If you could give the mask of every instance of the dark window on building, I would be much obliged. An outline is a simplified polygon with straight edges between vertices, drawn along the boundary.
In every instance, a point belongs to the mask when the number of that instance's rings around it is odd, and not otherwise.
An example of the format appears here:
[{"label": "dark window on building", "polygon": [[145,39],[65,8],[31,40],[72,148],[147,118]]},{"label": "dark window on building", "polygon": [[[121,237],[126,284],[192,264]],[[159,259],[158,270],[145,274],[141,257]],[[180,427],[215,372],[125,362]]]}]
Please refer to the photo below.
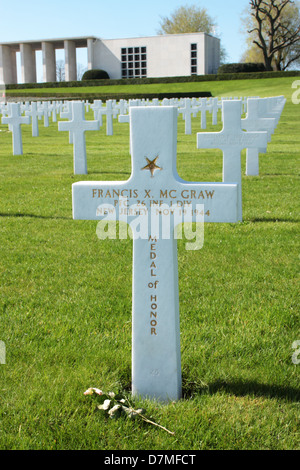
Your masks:
[{"label": "dark window on building", "polygon": [[197,43],[192,43],[194,44],[191,44],[190,52],[191,66],[191,75],[193,75],[197,74],[198,70],[198,50]]},{"label": "dark window on building", "polygon": [[121,48],[121,60],[122,78],[139,78],[143,77],[143,78],[147,76],[147,47],[133,47],[135,48],[129,47],[131,48]]}]

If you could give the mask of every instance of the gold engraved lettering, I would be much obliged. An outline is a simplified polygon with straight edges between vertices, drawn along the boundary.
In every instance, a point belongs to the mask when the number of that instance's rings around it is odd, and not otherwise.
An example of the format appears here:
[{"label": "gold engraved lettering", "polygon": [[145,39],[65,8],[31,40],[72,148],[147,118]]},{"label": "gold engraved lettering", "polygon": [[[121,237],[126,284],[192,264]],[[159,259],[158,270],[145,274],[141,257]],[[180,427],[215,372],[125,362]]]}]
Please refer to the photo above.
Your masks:
[{"label": "gold engraved lettering", "polygon": [[181,192],[181,196],[185,199],[186,199],[190,196],[189,195],[185,196],[186,193],[188,193],[188,190],[184,190]]},{"label": "gold engraved lettering", "polygon": [[[158,323],[157,318],[158,314],[157,313],[158,306],[157,304],[158,296],[154,294],[150,294],[150,329],[151,335],[157,336],[157,327]],[[152,260],[157,258],[156,249],[156,245],[157,239],[150,236],[149,238],[150,244],[150,259]],[[155,270],[157,267],[153,260],[150,266],[151,277],[156,277]],[[148,287],[154,288],[156,289],[159,281],[148,283]]]},{"label": "gold engraved lettering", "polygon": [[208,190],[205,191],[206,193],[207,198],[211,198],[212,200],[215,191],[206,191]]}]

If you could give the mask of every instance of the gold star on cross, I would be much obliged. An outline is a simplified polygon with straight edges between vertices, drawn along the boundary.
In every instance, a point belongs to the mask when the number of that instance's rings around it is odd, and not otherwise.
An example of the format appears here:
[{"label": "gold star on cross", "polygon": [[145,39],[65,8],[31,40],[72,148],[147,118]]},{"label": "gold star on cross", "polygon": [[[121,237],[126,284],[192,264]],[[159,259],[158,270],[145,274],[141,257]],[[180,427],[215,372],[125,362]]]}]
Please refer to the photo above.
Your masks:
[{"label": "gold star on cross", "polygon": [[157,165],[156,164],[157,161],[159,157],[158,156],[153,160],[148,159],[150,158],[145,157],[148,163],[145,167],[142,168],[142,170],[149,170],[151,173],[151,177],[155,176],[154,175],[154,171],[157,169],[162,170],[162,168]]}]

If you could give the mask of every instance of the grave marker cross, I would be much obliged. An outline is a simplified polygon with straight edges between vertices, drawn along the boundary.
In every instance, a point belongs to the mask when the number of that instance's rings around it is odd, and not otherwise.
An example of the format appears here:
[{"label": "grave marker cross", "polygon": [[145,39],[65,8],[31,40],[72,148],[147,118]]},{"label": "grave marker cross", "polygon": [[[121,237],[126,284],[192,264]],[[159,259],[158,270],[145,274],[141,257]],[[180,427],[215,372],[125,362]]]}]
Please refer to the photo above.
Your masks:
[{"label": "grave marker cross", "polygon": [[[247,101],[247,115],[245,119],[242,119],[242,128],[248,131],[266,131],[268,135],[268,142],[270,142],[272,135],[276,126],[276,120],[273,118],[263,118],[259,110],[260,98],[249,98]],[[259,173],[259,152],[263,153],[267,152],[265,148],[260,149],[256,147],[251,149],[247,148],[246,153],[246,175],[250,176],[257,176]]]},{"label": "grave marker cross", "polygon": [[[62,119],[66,119],[69,121],[73,120],[72,119],[72,102],[67,102],[67,108],[63,111],[60,112],[60,118]],[[72,144],[73,144],[73,131],[70,131],[69,134],[69,143]]]},{"label": "grave marker cross", "polygon": [[44,127],[49,127],[49,105],[48,101],[44,101],[40,104],[39,108],[42,112],[42,116],[44,117]]},{"label": "grave marker cross", "polygon": [[246,148],[264,148],[267,144],[267,132],[246,132],[242,130],[241,123],[241,109],[242,104],[240,100],[232,100],[228,101],[224,100],[222,104],[223,127],[222,131],[213,133],[197,133],[197,148],[217,148],[223,150],[223,182],[234,182],[238,183],[238,213],[239,221],[242,221],[242,190],[241,185],[242,181],[241,172],[241,151]]},{"label": "grave marker cross", "polygon": [[[132,174],[128,181],[89,181],[74,183],[72,187],[73,199],[73,218],[84,220],[101,220],[106,213],[106,220],[124,220],[131,225],[140,217],[146,217],[148,230],[133,239],[133,290],[132,313],[132,388],[133,394],[161,400],[175,400],[181,397],[181,373],[177,247],[177,241],[174,235],[174,229],[178,223],[196,221],[196,212],[200,204],[205,213],[204,221],[219,222],[237,222],[237,184],[186,182],[179,177],[176,170],[177,123],[177,107],[131,107],[130,112],[130,129],[132,164]],[[167,210],[170,226],[169,236],[161,236],[161,228],[151,222],[154,211],[163,219],[162,213]],[[180,213],[176,208],[184,208],[189,217],[180,220],[174,215]]]},{"label": "grave marker cross", "polygon": [[10,115],[2,118],[2,124],[8,124],[11,131],[12,131],[13,143],[13,155],[23,155],[22,135],[21,128],[21,124],[30,124],[30,117],[26,116],[21,116],[20,109],[20,103],[10,103]]},{"label": "grave marker cross", "polygon": [[25,111],[25,115],[31,117],[32,123],[32,136],[34,137],[38,137],[39,135],[38,118],[42,116],[43,116],[43,112],[40,110],[38,110],[37,104],[36,102],[32,102],[30,108],[30,109]]},{"label": "grave marker cross", "polygon": [[74,174],[87,174],[87,163],[86,150],[85,131],[94,131],[99,130],[99,121],[86,121],[84,114],[84,103],[79,101],[77,102],[73,101],[72,104],[72,120],[67,122],[59,122],[58,125],[59,131],[68,131],[73,133],[73,143],[74,165]]},{"label": "grave marker cross", "polygon": [[112,100],[108,100],[106,103],[106,107],[102,108],[99,112],[106,115],[106,135],[110,136],[113,135],[113,115],[115,114],[115,110],[113,108],[113,104]]},{"label": "grave marker cross", "polygon": [[193,107],[190,99],[186,98],[185,100],[184,98],[184,106],[179,108],[178,109],[178,113],[183,115],[183,119],[185,120],[185,134],[188,135],[192,134],[192,120],[191,118],[195,111],[197,111],[196,107]]}]

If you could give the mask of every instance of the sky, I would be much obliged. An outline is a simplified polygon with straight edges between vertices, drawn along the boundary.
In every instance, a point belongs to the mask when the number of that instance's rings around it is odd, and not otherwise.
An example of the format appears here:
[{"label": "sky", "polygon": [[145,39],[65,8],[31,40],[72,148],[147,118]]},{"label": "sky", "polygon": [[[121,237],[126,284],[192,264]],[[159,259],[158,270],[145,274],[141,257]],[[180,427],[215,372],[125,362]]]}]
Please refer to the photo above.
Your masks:
[{"label": "sky", "polygon": [[[217,25],[217,33],[227,53],[227,62],[238,62],[244,52],[246,35],[242,34],[242,26],[241,17],[250,0],[213,0],[209,2],[202,0],[61,0],[0,0],[0,43],[14,41],[86,36],[90,35],[105,39],[153,36],[157,34],[162,17],[169,17],[179,6],[198,6],[206,9]],[[79,50],[78,62],[83,62],[83,66],[87,65],[86,51],[81,51],[81,57]],[[58,52],[57,59],[63,59],[63,52]]]}]

